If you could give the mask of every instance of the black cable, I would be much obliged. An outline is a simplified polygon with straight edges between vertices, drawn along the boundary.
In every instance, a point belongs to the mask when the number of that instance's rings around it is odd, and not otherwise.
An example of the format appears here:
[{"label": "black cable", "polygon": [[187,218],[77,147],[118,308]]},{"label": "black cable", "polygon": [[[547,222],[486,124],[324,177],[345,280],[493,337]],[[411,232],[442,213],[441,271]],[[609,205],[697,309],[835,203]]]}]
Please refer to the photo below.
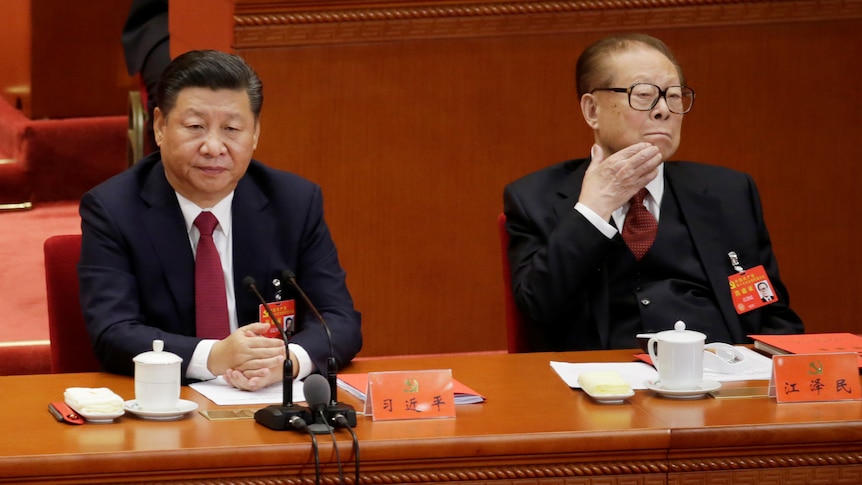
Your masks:
[{"label": "black cable", "polygon": [[353,449],[355,465],[355,474],[354,485],[359,485],[360,481],[360,467],[359,448],[357,436],[355,432],[348,422],[347,418],[343,414],[338,414],[333,419],[340,427],[347,428],[352,437],[353,443]]},{"label": "black cable", "polygon": [[308,427],[304,420],[298,417],[295,417],[290,421],[290,425],[294,427],[295,429],[307,431],[312,440],[313,454],[315,465],[315,469],[316,473],[315,478],[315,484],[320,485],[321,472],[320,468],[318,443],[314,434]]},{"label": "black cable", "polygon": [[311,430],[308,430],[308,433],[311,438],[313,447],[313,451],[315,466],[316,475],[315,478],[315,484],[320,485],[321,472],[320,468],[319,455],[318,443],[314,434]]},{"label": "black cable", "polygon": [[340,485],[344,485],[344,478],[342,464],[335,434],[334,435],[333,427],[328,424],[326,416],[322,408],[318,410],[319,414],[323,421],[325,423],[332,440],[337,462],[339,481]]}]

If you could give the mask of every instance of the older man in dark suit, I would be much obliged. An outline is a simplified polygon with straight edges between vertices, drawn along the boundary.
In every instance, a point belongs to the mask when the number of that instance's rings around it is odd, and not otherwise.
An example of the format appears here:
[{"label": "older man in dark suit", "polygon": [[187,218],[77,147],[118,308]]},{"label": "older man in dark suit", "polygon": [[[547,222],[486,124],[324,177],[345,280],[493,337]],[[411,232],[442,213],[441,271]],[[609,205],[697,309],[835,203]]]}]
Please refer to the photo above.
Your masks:
[{"label": "older man in dark suit", "polygon": [[[317,370],[324,371],[331,347],[323,327],[300,302],[295,335],[287,349],[281,339],[265,337],[271,325],[259,322],[259,301],[242,282],[252,276],[267,300],[296,298],[285,281],[278,281],[286,269],[295,273],[298,283],[317,306],[331,330],[335,357],[339,366],[348,363],[361,348],[360,314],[355,311],[323,213],[321,188],[293,174],[271,169],[251,158],[259,137],[263,87],[255,72],[239,57],[214,51],[194,51],[179,56],[165,69],[159,84],[159,102],[155,112],[155,138],[160,150],[84,195],[80,205],[83,238],[79,273],[82,307],[96,355],[108,371],[131,375],[134,356],[152,348],[153,339],[163,339],[166,350],[180,355],[185,382],[223,375],[228,382],[241,389],[256,390],[281,380],[284,360],[289,358],[295,375],[303,377]],[[206,282],[221,289],[201,291],[195,270],[201,268],[201,254],[207,254],[215,275]],[[208,219],[215,228],[200,224]]]},{"label": "older man in dark suit", "polygon": [[[742,343],[750,333],[802,333],[802,320],[790,309],[787,291],[780,279],[756,186],[748,175],[725,168],[686,162],[668,162],[678,147],[684,114],[692,108],[695,96],[670,50],[655,37],[633,34],[602,39],[583,52],[577,64],[577,83],[583,117],[595,134],[590,158],[564,162],[528,175],[508,185],[503,192],[510,243],[509,252],[516,303],[533,324],[528,335],[535,350],[636,348],[636,334],[671,329],[677,320],[683,320],[688,328],[704,332],[710,341]],[[731,290],[730,277],[761,266],[779,297],[773,302],[745,312]],[[733,251],[739,261],[728,258]]]}]

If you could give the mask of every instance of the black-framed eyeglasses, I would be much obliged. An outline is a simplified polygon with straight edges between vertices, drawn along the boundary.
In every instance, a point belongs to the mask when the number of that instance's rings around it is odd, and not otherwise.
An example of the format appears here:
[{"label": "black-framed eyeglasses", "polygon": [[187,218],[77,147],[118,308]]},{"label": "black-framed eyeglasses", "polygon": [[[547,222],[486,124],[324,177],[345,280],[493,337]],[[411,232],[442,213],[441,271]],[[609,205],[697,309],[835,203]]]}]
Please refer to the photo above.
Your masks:
[{"label": "black-framed eyeglasses", "polygon": [[669,110],[673,113],[680,114],[684,114],[689,112],[693,106],[695,97],[695,93],[692,88],[684,86],[670,86],[663,90],[659,86],[648,83],[636,83],[627,88],[597,88],[591,91],[591,94],[597,91],[608,91],[622,93],[627,93],[629,104],[631,108],[639,111],[650,111],[655,107],[660,98],[664,98]]}]

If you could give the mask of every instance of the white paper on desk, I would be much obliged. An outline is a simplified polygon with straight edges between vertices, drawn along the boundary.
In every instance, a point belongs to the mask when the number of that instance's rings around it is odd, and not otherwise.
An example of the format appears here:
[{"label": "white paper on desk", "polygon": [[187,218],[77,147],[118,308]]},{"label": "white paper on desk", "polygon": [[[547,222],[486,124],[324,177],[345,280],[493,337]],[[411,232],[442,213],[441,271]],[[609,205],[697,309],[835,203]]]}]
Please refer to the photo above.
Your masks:
[{"label": "white paper on desk", "polygon": [[[283,404],[283,387],[281,383],[273,384],[263,389],[252,392],[240,390],[232,386],[220,376],[214,380],[192,383],[190,387],[203,395],[217,405],[247,405],[270,404]],[[303,382],[295,379],[293,383],[293,402],[304,402]]]},{"label": "white paper on desk", "polygon": [[628,384],[634,389],[646,389],[645,381],[657,379],[657,372],[654,367],[642,362],[592,363],[570,363],[551,361],[550,365],[570,388],[580,388],[578,381],[578,375],[585,372],[600,371],[617,371]]},{"label": "white paper on desk", "polygon": [[714,380],[720,382],[726,382],[748,380],[770,380],[772,373],[772,359],[746,347],[742,346],[733,346],[745,359],[739,363],[739,367],[734,373],[721,373],[704,369],[704,379]]}]

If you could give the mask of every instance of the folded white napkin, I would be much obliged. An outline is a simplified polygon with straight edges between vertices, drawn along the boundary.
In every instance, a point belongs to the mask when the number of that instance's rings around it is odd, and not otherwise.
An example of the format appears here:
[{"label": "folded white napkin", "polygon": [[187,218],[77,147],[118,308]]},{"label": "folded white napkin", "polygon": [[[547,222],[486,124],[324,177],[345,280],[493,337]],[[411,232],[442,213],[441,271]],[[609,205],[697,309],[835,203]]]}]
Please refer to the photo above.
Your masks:
[{"label": "folded white napkin", "polygon": [[65,389],[64,396],[65,402],[80,413],[89,414],[110,414],[122,412],[124,402],[121,397],[108,388],[88,388],[74,387]]}]

